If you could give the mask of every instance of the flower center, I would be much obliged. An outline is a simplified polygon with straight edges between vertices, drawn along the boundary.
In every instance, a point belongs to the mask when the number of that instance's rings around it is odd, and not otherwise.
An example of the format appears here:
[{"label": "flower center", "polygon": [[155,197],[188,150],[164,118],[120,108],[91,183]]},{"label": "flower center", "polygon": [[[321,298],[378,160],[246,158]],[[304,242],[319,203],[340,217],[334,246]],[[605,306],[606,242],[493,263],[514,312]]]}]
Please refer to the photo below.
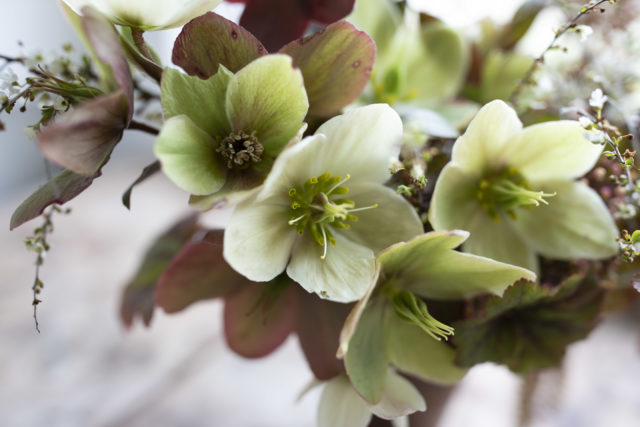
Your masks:
[{"label": "flower center", "polygon": [[508,214],[511,218],[516,219],[515,209],[521,206],[531,207],[540,205],[540,203],[549,204],[543,197],[553,197],[557,193],[547,193],[532,190],[527,182],[518,171],[512,168],[508,168],[503,170],[496,174],[488,176],[481,180],[476,188],[476,197],[482,207],[494,221],[498,222],[500,218],[499,211],[502,210]]},{"label": "flower center", "polygon": [[354,222],[359,219],[353,213],[359,211],[376,208],[377,204],[366,207],[356,208],[353,201],[340,197],[348,193],[348,188],[341,185],[350,179],[350,175],[346,175],[344,179],[339,176],[332,177],[329,172],[317,177],[309,178],[303,185],[290,188],[288,193],[290,200],[290,216],[289,225],[295,226],[299,235],[303,235],[307,229],[312,237],[323,249],[322,259],[326,258],[328,246],[328,242],[335,246],[336,241],[330,229],[350,229],[349,221]]},{"label": "flower center", "polygon": [[250,134],[246,134],[243,130],[238,132],[233,132],[223,139],[216,151],[219,152],[226,161],[229,169],[236,167],[248,167],[249,162],[257,163],[262,160],[261,156],[264,151],[264,147],[259,142],[255,135],[255,131]]}]

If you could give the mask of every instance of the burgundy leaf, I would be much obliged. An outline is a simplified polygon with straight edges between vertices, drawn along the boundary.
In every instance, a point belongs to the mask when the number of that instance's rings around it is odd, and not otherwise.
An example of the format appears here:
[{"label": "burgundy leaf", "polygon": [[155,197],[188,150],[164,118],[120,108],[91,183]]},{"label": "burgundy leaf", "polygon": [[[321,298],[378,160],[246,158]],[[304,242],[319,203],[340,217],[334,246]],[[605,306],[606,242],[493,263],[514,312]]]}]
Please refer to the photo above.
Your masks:
[{"label": "burgundy leaf", "polygon": [[339,20],[345,17],[352,12],[356,0],[311,0],[308,1],[310,9],[309,14],[310,19],[325,24],[330,24]]},{"label": "burgundy leaf", "polygon": [[287,43],[301,36],[308,27],[310,23],[304,2],[297,0],[252,0],[247,2],[245,10],[239,23],[246,28],[271,52],[275,52]]}]

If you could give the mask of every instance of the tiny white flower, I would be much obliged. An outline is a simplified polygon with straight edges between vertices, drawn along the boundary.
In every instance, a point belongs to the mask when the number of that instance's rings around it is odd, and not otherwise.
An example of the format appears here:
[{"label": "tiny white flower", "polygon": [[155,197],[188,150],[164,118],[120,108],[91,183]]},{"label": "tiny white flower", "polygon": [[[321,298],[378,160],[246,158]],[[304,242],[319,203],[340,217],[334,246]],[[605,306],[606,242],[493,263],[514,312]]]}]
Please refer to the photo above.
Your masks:
[{"label": "tiny white flower", "polygon": [[54,109],[59,112],[64,112],[68,109],[69,105],[67,100],[63,97],[59,96],[58,97],[57,96],[53,105]]},{"label": "tiny white flower", "polygon": [[215,8],[222,0],[91,0],[63,0],[70,6],[78,12],[85,6],[92,6],[105,15],[116,24],[146,30],[158,30],[182,26],[189,21]]},{"label": "tiny white flower", "polygon": [[8,96],[13,96],[20,92],[20,87],[18,83],[18,76],[11,68],[7,68],[6,70],[0,73],[0,90],[8,92]]},{"label": "tiny white flower", "polygon": [[415,179],[418,180],[423,177],[424,177],[425,173],[423,166],[416,162],[415,162],[412,167],[410,171],[410,176]]},{"label": "tiny white flower", "polygon": [[589,130],[584,132],[583,134],[585,138],[594,144],[605,144],[606,140],[606,135],[603,131],[595,129],[593,130]]},{"label": "tiny white flower", "polygon": [[36,131],[33,126],[29,126],[23,129],[23,130],[25,134],[31,140],[33,140],[36,136]]},{"label": "tiny white flower", "polygon": [[514,110],[501,101],[494,101],[481,108],[464,133],[454,144],[451,161],[443,170],[436,184],[430,210],[430,220],[436,230],[464,229],[472,234],[463,246],[466,251],[537,271],[536,252],[550,258],[563,259],[587,258],[594,259],[610,257],[617,253],[617,228],[605,204],[595,191],[576,179],[590,171],[600,157],[602,146],[591,144],[584,138],[585,129],[574,121],[557,121],[538,124],[523,128]]},{"label": "tiny white flower", "polygon": [[579,124],[585,129],[591,126],[593,123],[588,117],[584,116],[580,116],[578,120]]},{"label": "tiny white flower", "polygon": [[589,36],[593,34],[593,28],[588,25],[576,25],[578,26],[574,27],[574,31],[580,34],[581,40],[581,42],[585,42],[588,38]]},{"label": "tiny white flower", "polygon": [[390,157],[398,154],[402,133],[402,122],[396,112],[387,105],[375,104],[356,109],[327,121],[313,135],[285,149],[277,158],[263,186],[254,200],[249,199],[239,204],[232,215],[224,236],[224,258],[235,270],[254,281],[269,281],[284,271],[306,290],[335,301],[350,302],[362,297],[375,276],[375,254],[394,243],[408,239],[422,232],[422,224],[414,209],[407,201],[382,184],[389,179],[388,162]]},{"label": "tiny white flower", "polygon": [[608,100],[607,96],[603,94],[603,92],[600,88],[596,88],[591,94],[589,102],[589,105],[595,109],[601,109],[605,106],[604,105]]}]

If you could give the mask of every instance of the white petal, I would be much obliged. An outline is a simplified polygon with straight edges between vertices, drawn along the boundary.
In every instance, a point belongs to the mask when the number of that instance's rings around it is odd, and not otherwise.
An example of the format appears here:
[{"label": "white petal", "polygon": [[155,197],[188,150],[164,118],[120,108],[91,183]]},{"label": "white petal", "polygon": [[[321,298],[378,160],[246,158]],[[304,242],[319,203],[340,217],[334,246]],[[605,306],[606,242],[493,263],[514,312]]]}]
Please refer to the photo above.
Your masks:
[{"label": "white petal", "polygon": [[505,147],[502,156],[503,162],[517,169],[527,180],[534,181],[556,179],[571,179],[579,177],[591,170],[599,158],[603,147],[597,144],[593,144],[584,138],[584,130],[577,121],[555,121],[530,126],[513,136]]},{"label": "white petal", "polygon": [[326,259],[321,259],[323,248],[305,232],[305,235],[298,239],[294,247],[291,260],[287,268],[287,274],[309,292],[313,292],[329,300],[340,302],[350,302],[355,301],[363,297],[376,275],[375,260],[374,252],[368,248],[352,241],[337,232],[333,233],[337,242],[336,246],[328,245]]},{"label": "white petal", "polygon": [[356,392],[345,375],[340,375],[327,382],[321,395],[318,409],[317,420],[318,427],[367,427],[372,416],[370,410],[365,402]]},{"label": "white petal", "polygon": [[385,378],[385,382],[382,397],[379,403],[370,407],[371,411],[377,416],[384,419],[393,419],[399,417],[408,415],[417,411],[425,411],[427,408],[423,397],[413,384],[391,370],[388,370]]},{"label": "white petal", "polygon": [[456,163],[469,174],[480,175],[488,168],[500,168],[499,160],[503,149],[510,138],[522,129],[522,125],[515,111],[502,101],[498,100],[489,103],[481,108],[469,125],[465,133],[454,144],[451,161]]},{"label": "white petal", "polygon": [[253,281],[267,281],[272,279],[283,272],[289,259],[294,242],[297,236],[296,229],[288,224],[288,209],[287,200],[270,199],[260,202],[255,202],[250,199],[239,204],[233,213],[224,235],[224,245],[223,254],[226,261],[237,271]]},{"label": "white petal", "polygon": [[435,230],[451,230],[456,229],[469,230],[468,225],[476,214],[484,214],[476,198],[476,192],[477,178],[468,175],[458,164],[448,163],[442,171],[436,183],[430,207],[429,216],[429,221]]},{"label": "white petal", "polygon": [[594,190],[580,182],[566,181],[564,182],[550,182],[540,185],[541,190],[558,192],[556,196],[548,198],[549,205],[543,205],[529,209],[520,209],[516,212],[517,217],[513,224],[518,232],[530,246],[545,256],[561,259],[583,258],[596,259],[611,257],[617,253],[617,242],[618,230],[605,204]]}]

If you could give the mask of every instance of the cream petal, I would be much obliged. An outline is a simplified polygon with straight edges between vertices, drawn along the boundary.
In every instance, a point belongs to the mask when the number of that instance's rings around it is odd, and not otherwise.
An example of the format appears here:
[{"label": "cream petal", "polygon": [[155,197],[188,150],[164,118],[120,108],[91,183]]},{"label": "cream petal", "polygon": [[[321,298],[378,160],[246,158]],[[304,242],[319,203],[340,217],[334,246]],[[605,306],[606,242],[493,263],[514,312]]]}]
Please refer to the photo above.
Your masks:
[{"label": "cream petal", "polygon": [[288,224],[288,208],[287,201],[273,198],[260,202],[254,202],[251,198],[238,204],[225,231],[223,255],[226,261],[238,272],[251,280],[260,282],[270,280],[283,272],[290,257],[292,248],[297,235],[294,228]]},{"label": "cream petal", "polygon": [[478,203],[476,197],[476,191],[477,179],[469,175],[457,164],[448,163],[442,171],[436,183],[429,211],[429,221],[435,230],[449,230],[458,229],[469,230],[468,225],[476,215],[484,213]]},{"label": "cream petal", "polygon": [[510,138],[503,151],[502,158],[504,163],[517,169],[523,176],[532,181],[563,179],[571,179],[579,177],[591,170],[599,158],[602,151],[602,146],[590,142],[584,138],[584,130],[578,122],[572,121],[555,121],[529,126]]},{"label": "cream petal", "polygon": [[513,225],[528,245],[547,257],[562,259],[572,259],[576,258],[599,259],[610,257],[617,253],[617,242],[618,230],[605,204],[595,191],[581,182],[567,181],[533,184],[533,186],[547,192],[557,192],[556,196],[548,198],[549,205],[543,205],[529,209],[519,209]]},{"label": "cream petal", "polygon": [[510,138],[522,129],[522,124],[518,118],[516,112],[503,101],[495,100],[482,107],[471,122],[466,131],[454,144],[451,161],[456,163],[467,173],[475,176],[479,176],[489,169],[493,169],[503,166],[500,162],[502,152]]},{"label": "cream petal", "polygon": [[318,427],[366,427],[370,422],[372,415],[366,403],[356,392],[345,375],[340,375],[327,382],[322,392],[318,408],[317,419],[317,423]]},{"label": "cream petal", "polygon": [[345,237],[337,231],[333,233],[337,243],[336,246],[328,245],[326,259],[321,259],[323,248],[305,231],[305,235],[298,239],[293,249],[291,260],[287,268],[287,274],[309,292],[317,293],[323,298],[338,302],[353,302],[363,297],[376,275],[374,251]]},{"label": "cream petal", "polygon": [[388,370],[385,379],[383,393],[380,402],[370,407],[370,410],[378,417],[388,420],[408,415],[417,411],[425,411],[427,408],[424,399],[418,389],[409,381],[391,370]]}]

